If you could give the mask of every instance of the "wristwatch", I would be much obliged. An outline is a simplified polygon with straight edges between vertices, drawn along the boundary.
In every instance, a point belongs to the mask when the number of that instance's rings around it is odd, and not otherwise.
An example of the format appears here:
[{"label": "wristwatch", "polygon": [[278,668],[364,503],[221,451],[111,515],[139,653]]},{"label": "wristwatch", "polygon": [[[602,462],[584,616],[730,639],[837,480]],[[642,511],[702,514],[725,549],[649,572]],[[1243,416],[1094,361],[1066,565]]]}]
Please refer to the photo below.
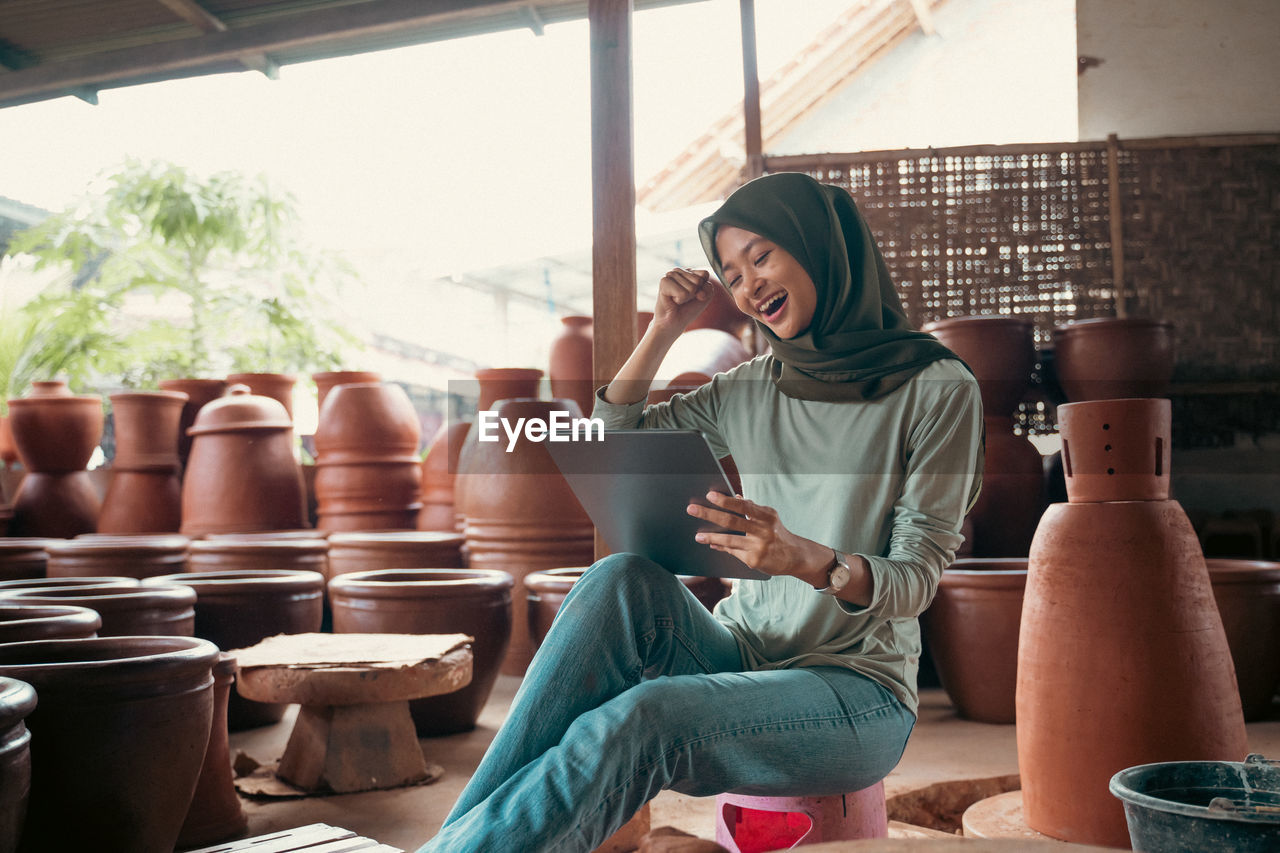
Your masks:
[{"label": "wristwatch", "polygon": [[836,595],[848,584],[851,578],[851,570],[845,556],[833,548],[834,562],[828,573],[828,579],[827,586],[819,591],[822,595]]}]

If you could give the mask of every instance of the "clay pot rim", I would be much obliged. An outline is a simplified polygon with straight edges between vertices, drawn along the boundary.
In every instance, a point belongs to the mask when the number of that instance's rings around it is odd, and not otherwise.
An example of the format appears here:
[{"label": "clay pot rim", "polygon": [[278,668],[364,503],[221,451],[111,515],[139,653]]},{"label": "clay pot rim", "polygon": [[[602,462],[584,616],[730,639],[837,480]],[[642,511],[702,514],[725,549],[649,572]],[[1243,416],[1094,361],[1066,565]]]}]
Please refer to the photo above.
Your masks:
[{"label": "clay pot rim", "polygon": [[140,585],[140,579],[126,576],[71,576],[69,577],[48,577],[0,581],[0,594],[21,589],[44,589],[77,588],[84,586],[115,586],[132,587]]},{"label": "clay pot rim", "polygon": [[124,610],[161,605],[194,605],[197,598],[195,589],[189,586],[152,584],[147,586],[140,583],[134,587],[118,585],[78,586],[38,590],[16,590],[0,594],[0,603],[21,604],[29,602],[44,605],[55,605],[71,601],[94,610],[104,607],[113,610]]},{"label": "clay pot rim", "polygon": [[0,537],[0,557],[8,552],[18,553],[29,550],[45,550],[48,543],[62,541],[55,538],[31,537]]},{"label": "clay pot rim", "polygon": [[160,380],[157,384],[161,385],[161,390],[169,390],[162,387],[167,383],[172,383],[195,384],[204,387],[215,387],[218,385],[226,386],[228,384],[225,378],[203,377],[172,377]]},{"label": "clay pot rim", "polygon": [[101,407],[102,398],[88,395],[50,395],[48,396],[41,396],[10,399],[7,401],[11,411],[15,405],[20,409],[47,405],[70,406],[82,406],[87,407],[91,404]]},{"label": "clay pot rim", "polygon": [[297,374],[266,371],[264,372],[241,372],[228,374],[224,381],[230,384],[244,384],[238,380],[245,378],[264,379],[276,380],[282,383],[286,380],[290,382],[297,382]]},{"label": "clay pot rim", "polygon": [[[101,626],[101,619],[99,614],[91,608],[74,605],[46,605],[28,606],[0,600],[0,625],[14,625],[42,623],[92,626],[95,631]],[[16,618],[5,618],[11,616]]]},{"label": "clay pot rim", "polygon": [[0,676],[0,733],[5,733],[30,714],[37,706],[37,696],[34,687],[26,682],[12,677]]},{"label": "clay pot rim", "polygon": [[1249,584],[1262,582],[1267,583],[1280,582],[1280,561],[1273,561],[1254,559],[1206,558],[1206,564],[1213,584]]},{"label": "clay pot rim", "polygon": [[298,528],[274,530],[268,529],[241,532],[231,531],[207,533],[192,541],[222,541],[240,539],[248,541],[289,541],[307,539],[327,540],[329,534],[321,529]]},{"label": "clay pot rim", "polygon": [[185,552],[191,542],[190,538],[179,534],[90,534],[66,540],[58,540],[45,548],[50,557],[66,554],[95,554],[125,556],[130,552],[140,551],[158,554],[171,553],[177,551]]},{"label": "clay pot rim", "polygon": [[[443,531],[394,530],[370,530],[366,531],[337,531],[329,535],[330,548],[352,545],[367,546],[383,545],[388,547],[405,544],[436,545],[444,546],[461,545],[465,542],[465,534]],[[347,515],[370,514],[368,513],[343,513]]]},{"label": "clay pot rim", "polygon": [[1052,330],[1053,336],[1065,335],[1080,331],[1087,332],[1120,328],[1151,328],[1162,327],[1172,331],[1175,325],[1170,321],[1151,318],[1133,318],[1099,317],[1071,321],[1053,326]]},{"label": "clay pot rim", "polygon": [[483,368],[476,371],[474,375],[477,380],[518,379],[527,379],[542,378],[544,371],[538,368],[506,367],[502,368]]},{"label": "clay pot rim", "polygon": [[[335,371],[324,371],[314,372],[310,374],[313,381],[322,378],[326,380],[335,377],[359,375],[378,375],[378,371],[366,370],[339,370]],[[370,382],[376,381],[374,380],[367,380]],[[341,383],[345,385],[350,383]],[[380,382],[383,380],[375,380]]]},{"label": "clay pot rim", "polygon": [[939,583],[939,587],[1006,589],[1023,589],[1026,585],[1028,574],[1026,569],[967,570],[947,568],[943,573]]},{"label": "clay pot rim", "polygon": [[242,587],[252,590],[269,589],[296,589],[300,591],[314,590],[318,593],[324,588],[325,578],[321,572],[308,570],[266,569],[237,570],[176,573],[143,579],[141,586],[159,586],[172,585],[187,586],[196,590],[197,602],[202,592],[210,594]]},{"label": "clay pot rim", "polygon": [[185,685],[173,684],[174,677],[188,670],[208,676],[220,650],[212,642],[194,637],[126,635],[122,636],[72,639],[33,640],[0,645],[0,674],[32,681],[40,691],[50,679],[59,686],[78,692],[84,688],[104,684],[123,684],[131,682],[158,682],[181,690]]},{"label": "clay pot rim", "polygon": [[133,401],[140,401],[185,403],[191,398],[184,392],[161,389],[162,390],[149,390],[122,392],[108,395],[108,399],[114,402],[118,400]]},{"label": "clay pot rim", "polygon": [[250,554],[276,551],[295,552],[299,555],[328,553],[329,548],[328,540],[318,535],[312,538],[275,538],[258,540],[240,540],[231,535],[220,535],[216,538],[193,540],[189,548],[189,554]]},{"label": "clay pot rim", "polygon": [[[361,445],[353,443],[345,447],[341,444],[325,447],[323,457],[317,459],[314,465],[317,470],[345,467],[356,467],[363,468],[382,465],[419,465],[422,461],[415,450],[410,451],[408,442],[401,444],[388,444],[382,446],[400,452],[392,456],[377,452],[377,448],[367,444]],[[340,457],[336,462],[334,456]]]},{"label": "clay pot rim", "polygon": [[559,318],[562,324],[571,328],[583,328],[594,323],[594,317],[591,315],[585,315],[576,314],[572,315],[566,315]]},{"label": "clay pot rim", "polygon": [[[499,570],[457,568],[392,568],[343,573],[331,578],[328,585],[330,596],[343,595],[366,598],[443,597],[449,597],[509,590],[514,587],[514,576]],[[380,576],[398,576],[409,575],[407,579],[380,579]]]},{"label": "clay pot rim", "polygon": [[1034,330],[1034,323],[1031,319],[1018,315],[992,314],[980,314],[949,317],[931,321],[921,326],[921,331],[928,332],[938,329],[949,329],[960,327],[993,326],[1009,327],[1018,326]]},{"label": "clay pot rim", "polygon": [[529,598],[533,598],[540,593],[567,593],[581,577],[588,567],[579,568],[559,568],[532,572],[525,576],[524,582]]}]

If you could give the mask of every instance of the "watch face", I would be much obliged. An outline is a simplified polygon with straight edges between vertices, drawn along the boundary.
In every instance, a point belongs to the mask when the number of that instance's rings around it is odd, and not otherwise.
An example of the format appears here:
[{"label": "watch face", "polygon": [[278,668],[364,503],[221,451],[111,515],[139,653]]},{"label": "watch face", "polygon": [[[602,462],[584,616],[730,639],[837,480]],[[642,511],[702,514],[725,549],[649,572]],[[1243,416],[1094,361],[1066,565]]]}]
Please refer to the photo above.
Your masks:
[{"label": "watch face", "polygon": [[838,590],[843,588],[849,581],[851,574],[850,568],[841,560],[832,570],[829,577],[829,585]]}]

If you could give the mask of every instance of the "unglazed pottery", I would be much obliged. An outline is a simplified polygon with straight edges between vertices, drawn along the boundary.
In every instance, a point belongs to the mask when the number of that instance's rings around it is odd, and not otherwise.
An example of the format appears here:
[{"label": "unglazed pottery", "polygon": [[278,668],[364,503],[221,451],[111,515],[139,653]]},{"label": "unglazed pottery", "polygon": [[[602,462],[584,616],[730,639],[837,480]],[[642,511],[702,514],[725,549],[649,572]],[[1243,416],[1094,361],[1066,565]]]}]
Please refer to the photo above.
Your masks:
[{"label": "unglazed pottery", "polygon": [[139,580],[131,577],[113,576],[109,577],[86,577],[40,578],[0,581],[0,596],[11,592],[25,590],[59,589],[81,587],[117,586],[135,587],[139,585]]},{"label": "unglazed pottery", "polygon": [[29,682],[37,692],[38,704],[25,721],[31,732],[32,786],[27,818],[19,850],[25,853],[92,850],[113,853],[172,853],[195,787],[209,738],[213,707],[211,670],[218,653],[213,644],[192,637],[131,637],[38,641],[0,645],[0,675]]},{"label": "unglazed pottery", "polygon": [[[478,389],[477,412],[492,411],[499,400],[522,398],[538,398],[542,371],[534,368],[485,368],[475,373]],[[456,519],[456,529],[461,532],[464,522],[469,481],[466,476],[467,461],[478,441],[476,432],[468,429],[459,452],[455,471],[458,476],[454,479],[454,496]]]},{"label": "unglazed pottery", "polygon": [[241,837],[246,834],[248,823],[234,786],[228,738],[228,699],[236,672],[236,659],[225,653],[220,654],[212,669],[214,681],[213,695],[214,703],[209,740],[195,790],[178,838],[178,847],[203,846]]},{"label": "unglazed pottery", "polygon": [[134,635],[159,636],[193,636],[195,593],[190,587],[171,585],[85,585],[67,587],[5,591],[0,597],[0,603],[15,605],[51,606],[68,605],[90,608],[101,616],[102,625],[98,632],[100,637],[114,637]]},{"label": "unglazed pottery", "polygon": [[1126,847],[1129,836],[1121,803],[1109,794],[1109,778],[1124,768],[1148,763],[1185,760],[1238,760],[1246,751],[1245,728],[1231,655],[1197,536],[1180,504],[1169,499],[1170,402],[1139,399],[1076,403],[1059,406],[1069,502],[1049,506],[1032,541],[1019,641],[1016,702],[1017,740],[1025,819],[1032,829],[1061,840]]},{"label": "unglazed pottery", "polygon": [[550,349],[549,375],[551,392],[554,397],[573,399],[584,413],[589,413],[593,407],[594,387],[592,317],[583,315],[572,315],[561,318],[563,329],[552,342]]},{"label": "unglazed pottery", "polygon": [[162,390],[185,393],[188,398],[183,406],[179,424],[178,452],[181,466],[185,470],[190,450],[192,439],[187,430],[193,425],[201,408],[208,403],[223,396],[227,389],[227,382],[222,379],[193,378],[162,379],[158,384]]},{"label": "unglazed pottery", "polygon": [[9,419],[18,452],[27,471],[14,498],[11,534],[26,536],[70,537],[95,530],[101,506],[98,494],[85,468],[101,438],[104,418],[100,399],[96,397],[48,394],[9,401]]},{"label": "unglazed pottery", "polygon": [[292,421],[293,392],[296,381],[296,375],[268,372],[254,373],[232,373],[225,378],[229,387],[239,384],[246,385],[252,393],[274,399],[282,405],[288,417]]},{"label": "unglazed pottery", "polygon": [[96,611],[81,606],[34,606],[0,601],[0,643],[16,642],[45,639],[72,639],[93,637],[101,626],[101,619]]},{"label": "unglazed pottery", "polygon": [[161,533],[178,531],[181,524],[181,486],[178,450],[179,426],[187,395],[179,392],[153,391],[110,395],[115,426],[116,454],[111,466],[111,477],[98,521],[97,531],[104,533]]},{"label": "unglazed pottery", "polygon": [[968,516],[972,524],[971,550],[975,557],[1010,557],[1025,556],[1045,506],[1044,464],[1041,455],[1026,437],[1014,434],[1012,417],[984,417],[985,437],[985,450],[982,487],[978,500]]},{"label": "unglazed pottery", "polygon": [[329,575],[330,579],[348,573],[384,569],[413,568],[461,568],[465,565],[462,557],[463,535],[444,531],[364,531],[335,533],[330,536]]},{"label": "unglazed pottery", "polygon": [[1122,398],[1162,397],[1166,392],[1175,366],[1173,327],[1169,322],[1136,318],[1098,318],[1069,323],[1053,328],[1054,351],[1053,360],[1059,385],[1072,402]]},{"label": "unglazed pottery", "polygon": [[12,430],[7,415],[0,415],[0,461],[7,465],[11,465],[19,460],[17,449],[13,442]]},{"label": "unglazed pottery", "polygon": [[1259,720],[1268,717],[1280,682],[1280,562],[1220,559],[1206,559],[1215,598],[1232,654],[1245,720]]},{"label": "unglazed pottery", "polygon": [[329,545],[327,540],[318,536],[316,531],[304,531],[308,536],[272,538],[265,534],[224,535],[192,542],[188,550],[187,571],[197,573],[224,571],[279,570],[311,571],[326,575]]},{"label": "unglazed pottery", "polygon": [[1029,319],[1004,315],[974,315],[948,318],[926,324],[921,330],[933,335],[967,364],[979,382],[985,417],[1010,416],[1030,385],[1035,364],[1034,325]]},{"label": "unglazed pottery", "polygon": [[16,850],[26,816],[31,784],[30,734],[23,722],[37,705],[36,692],[29,683],[12,678],[0,676],[0,853],[12,853]]},{"label": "unglazed pottery", "polygon": [[330,391],[338,385],[360,383],[377,383],[382,381],[379,373],[368,371],[328,371],[310,374],[317,387],[318,407],[322,411],[326,399]]},{"label": "unglazed pottery", "polygon": [[455,508],[455,486],[459,457],[471,425],[464,420],[443,425],[429,444],[422,465],[421,507],[417,522],[417,529],[431,531],[460,531]]},{"label": "unglazed pottery", "polygon": [[155,534],[151,535],[97,535],[69,540],[53,540],[45,547],[48,555],[47,574],[49,578],[115,576],[142,578],[184,571],[187,563],[187,551],[190,541],[187,537],[176,534]]},{"label": "unglazed pottery", "polygon": [[335,633],[394,633],[437,634],[460,633],[472,636],[473,673],[470,685],[452,693],[410,701],[410,708],[419,736],[443,735],[472,729],[490,694],[511,637],[513,578],[505,572],[472,570],[426,569],[390,569],[342,574],[329,583]]},{"label": "unglazed pottery", "polygon": [[44,578],[47,571],[47,553],[44,549],[48,543],[56,540],[41,538],[6,537],[0,539],[0,581]]}]

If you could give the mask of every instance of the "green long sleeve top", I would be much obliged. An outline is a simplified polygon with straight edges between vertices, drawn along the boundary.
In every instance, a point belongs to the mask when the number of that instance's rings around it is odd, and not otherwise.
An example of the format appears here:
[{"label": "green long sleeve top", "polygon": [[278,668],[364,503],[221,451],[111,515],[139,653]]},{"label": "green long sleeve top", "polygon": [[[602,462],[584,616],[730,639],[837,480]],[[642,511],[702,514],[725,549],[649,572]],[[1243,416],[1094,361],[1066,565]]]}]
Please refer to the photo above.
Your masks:
[{"label": "green long sleeve top", "polygon": [[715,616],[736,636],[745,668],[756,670],[810,666],[842,666],[861,672],[891,690],[914,714],[918,708],[916,681],[921,645],[917,616],[930,604],[943,571],[962,542],[961,522],[981,479],[982,410],[977,383],[959,362],[949,359],[934,362],[897,390],[877,400],[862,402],[801,401],[781,394],[770,379],[771,355],[744,363],[693,391],[656,405],[609,403],[598,393],[592,416],[603,419],[606,428],[684,428],[703,432],[717,456],[731,455],[741,475],[744,497],[777,510],[783,524],[792,532],[847,553],[866,557],[873,580],[872,602],[862,608],[822,594],[794,576],[736,581],[733,594],[716,605]]}]

